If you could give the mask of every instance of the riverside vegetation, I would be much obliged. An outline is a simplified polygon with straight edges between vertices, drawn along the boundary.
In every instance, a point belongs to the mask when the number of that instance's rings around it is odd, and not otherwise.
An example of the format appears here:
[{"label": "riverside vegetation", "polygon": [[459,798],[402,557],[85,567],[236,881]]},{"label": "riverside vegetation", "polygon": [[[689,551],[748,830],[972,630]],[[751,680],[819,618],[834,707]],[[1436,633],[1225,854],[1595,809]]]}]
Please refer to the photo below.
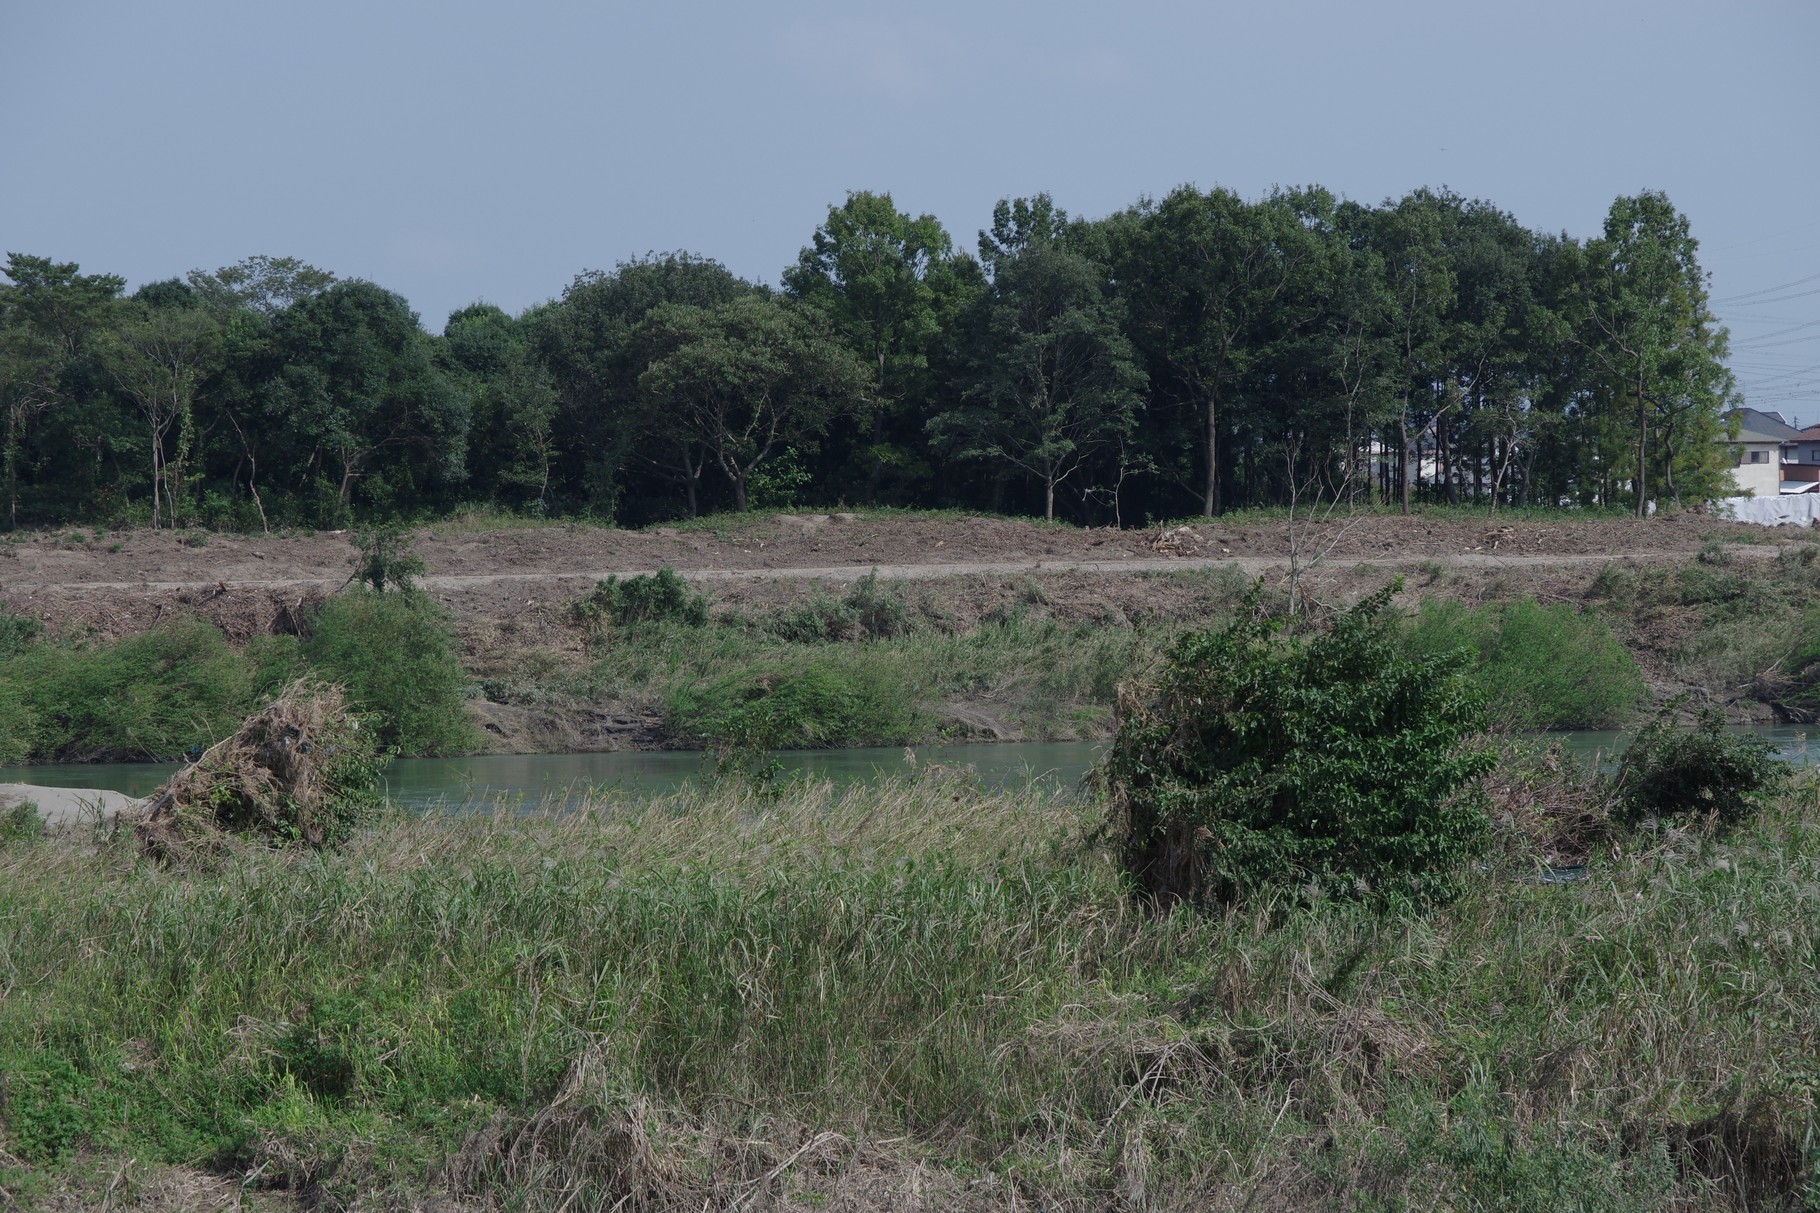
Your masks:
[{"label": "riverside vegetation", "polygon": [[[331,849],[241,845],[175,868],[138,859],[129,838],[9,834],[0,854],[0,1198],[24,1207],[156,1207],[161,1194],[212,1182],[224,1198],[316,1208],[605,1209],[1598,1209],[1789,1208],[1813,1199],[1820,805],[1749,740],[1670,727],[1614,778],[1565,771],[1550,755],[1507,746],[1492,770],[1463,651],[1409,656],[1376,599],[1316,635],[1274,636],[1249,614],[1172,644],[1148,689],[1133,687],[1107,782],[1121,808],[1031,790],[988,795],[936,770],[883,787],[758,789],[737,781],[644,802],[597,801],[578,814],[382,816]],[[1218,879],[1183,888],[1175,909],[1139,891],[1143,816],[1196,849],[1246,841]],[[1383,828],[1384,848],[1350,852],[1308,814]],[[1356,750],[1323,757],[1312,750],[1332,709],[1355,721]],[[1441,766],[1379,764],[1420,740]],[[1583,883],[1553,881],[1564,859],[1584,865]]]},{"label": "riverside vegetation", "polygon": [[[412,556],[396,537],[383,569],[362,555],[360,584],[298,614],[294,635],[261,635],[234,646],[212,624],[181,614],[140,635],[109,641],[45,629],[32,619],[0,613],[0,762],[173,759],[220,739],[274,691],[302,673],[345,685],[356,708],[377,718],[388,746],[405,755],[463,753],[482,744],[472,710],[484,700],[548,713],[600,703],[621,705],[656,722],[660,743],[674,747],[907,745],[985,735],[1056,739],[1107,736],[1119,680],[1144,675],[1183,631],[1231,616],[1252,586],[1235,572],[1146,573],[1173,605],[1062,618],[1038,579],[1007,579],[990,587],[999,604],[962,621],[927,583],[910,587],[870,577],[831,593],[813,588],[785,604],[743,610],[715,605],[672,571],[605,584],[559,613],[569,647],[502,647],[485,632],[472,639],[428,594],[409,589]],[[1541,601],[1502,580],[1472,580],[1436,567],[1402,596],[1407,650],[1431,656],[1463,648],[1481,685],[1496,686],[1498,724],[1517,730],[1626,727],[1649,705],[1689,691],[1708,704],[1740,704],[1801,722],[1820,712],[1820,564],[1807,544],[1765,560],[1728,560],[1720,550],[1682,564],[1612,565],[1576,586],[1556,587]],[[1373,589],[1382,576],[1362,569],[1353,580]]]}]

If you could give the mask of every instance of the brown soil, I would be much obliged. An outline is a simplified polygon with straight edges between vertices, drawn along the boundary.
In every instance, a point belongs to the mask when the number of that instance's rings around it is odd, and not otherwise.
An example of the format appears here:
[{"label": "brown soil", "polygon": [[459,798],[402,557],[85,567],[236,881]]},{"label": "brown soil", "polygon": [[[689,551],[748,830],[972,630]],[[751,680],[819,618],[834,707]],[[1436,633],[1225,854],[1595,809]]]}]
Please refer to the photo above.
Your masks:
[{"label": "brown soil", "polygon": [[[853,515],[772,515],[721,530],[618,530],[579,524],[509,530],[428,527],[415,544],[429,572],[423,584],[463,619],[505,621],[573,596],[601,578],[675,567],[728,603],[773,598],[775,591],[755,587],[765,581],[850,580],[876,567],[882,577],[916,580],[1080,572],[1118,575],[1224,566],[1252,576],[1286,564],[1290,554],[1289,527],[1278,522],[1214,523],[1143,530],[1083,530],[1005,518],[934,516],[858,517]],[[193,611],[218,623],[232,639],[293,628],[292,616],[347,581],[353,552],[346,533],[226,537],[135,530],[75,543],[47,534],[0,546],[0,595],[11,609],[36,615],[51,625],[115,635],[142,631],[174,612]],[[1641,521],[1602,519],[1507,523],[1499,519],[1375,516],[1333,519],[1306,532],[1300,555],[1318,554],[1328,567],[1441,565],[1532,574],[1547,566],[1581,566],[1619,558],[1687,557],[1712,540],[1763,550],[1797,536],[1686,513]]]}]

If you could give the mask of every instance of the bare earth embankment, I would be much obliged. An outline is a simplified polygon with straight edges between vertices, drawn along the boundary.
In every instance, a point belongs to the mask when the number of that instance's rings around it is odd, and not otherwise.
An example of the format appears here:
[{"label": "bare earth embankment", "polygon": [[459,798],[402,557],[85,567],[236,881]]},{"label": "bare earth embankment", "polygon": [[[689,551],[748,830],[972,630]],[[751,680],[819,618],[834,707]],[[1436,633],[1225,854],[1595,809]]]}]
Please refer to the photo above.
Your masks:
[{"label": "bare earth embankment", "polygon": [[[461,618],[510,617],[530,606],[568,599],[601,579],[673,567],[729,603],[755,599],[757,582],[855,579],[876,568],[882,579],[919,580],[1075,573],[1114,576],[1227,567],[1255,576],[1288,566],[1291,530],[1284,522],[1209,523],[1142,530],[1082,530],[1005,518],[769,514],[719,530],[620,530],[576,524],[484,532],[432,526],[422,532],[415,547],[429,571],[422,584]],[[75,625],[112,635],[141,630],[172,611],[192,610],[220,624],[231,637],[271,627],[271,615],[313,593],[330,592],[347,581],[351,551],[346,533],[251,536],[136,531],[76,542],[50,534],[0,548],[0,593],[11,608],[58,626]],[[1488,575],[1516,572],[1535,577],[1615,560],[1687,559],[1713,540],[1766,556],[1797,536],[1690,514],[1645,520],[1533,521],[1385,516],[1335,519],[1307,531],[1302,559],[1318,555],[1329,570],[1371,565],[1394,571],[1432,564]]]},{"label": "bare earth embankment", "polygon": [[[420,529],[414,548],[425,564],[424,588],[449,609],[479,694],[472,711],[494,751],[643,748],[677,743],[663,735],[661,703],[622,686],[552,689],[553,671],[583,669],[599,653],[564,608],[602,579],[674,568],[706,594],[722,617],[755,620],[846,589],[874,570],[927,622],[957,632],[1015,610],[1071,626],[1193,622],[1211,609],[1210,581],[1260,578],[1280,588],[1294,559],[1316,600],[1341,603],[1403,574],[1415,598],[1584,600],[1588,586],[1607,564],[1684,565],[1698,558],[1750,567],[1786,548],[1813,546],[1810,533],[1764,530],[1686,512],[1650,519],[1489,517],[1450,512],[1339,517],[1293,529],[1283,519],[1237,519],[1137,530],[1084,530],[1015,519],[950,515],[771,514],[633,532],[573,523],[496,530],[452,522]],[[347,582],[353,550],[345,532],[250,536],[138,531],[42,534],[0,546],[0,595],[10,610],[42,619],[50,629],[110,639],[145,631],[179,614],[198,614],[239,644],[258,634],[304,630],[314,605]],[[937,705],[951,735],[1002,739],[1091,734],[1093,720],[1052,721],[1034,730],[985,689]],[[1676,617],[1632,627],[1629,638],[1657,693],[1678,690]],[[1734,716],[1761,715],[1760,705],[1744,703]]]}]

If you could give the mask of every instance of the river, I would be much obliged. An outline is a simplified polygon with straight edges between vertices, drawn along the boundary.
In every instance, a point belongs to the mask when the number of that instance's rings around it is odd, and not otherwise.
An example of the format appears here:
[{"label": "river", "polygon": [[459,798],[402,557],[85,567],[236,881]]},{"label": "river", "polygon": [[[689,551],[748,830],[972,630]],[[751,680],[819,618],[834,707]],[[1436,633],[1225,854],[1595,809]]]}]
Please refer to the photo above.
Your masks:
[{"label": "river", "polygon": [[[596,788],[646,795],[671,791],[704,776],[705,756],[697,751],[665,751],[399,759],[385,769],[388,794],[397,803],[418,807],[490,804],[501,799],[532,804],[547,801],[572,802]],[[1103,742],[1024,742],[780,752],[783,778],[797,776],[846,783],[875,780],[929,765],[970,769],[977,783],[989,787],[1021,786],[1033,780],[1064,790],[1074,790],[1103,749]],[[105,789],[136,796],[150,795],[179,764],[132,764],[53,764],[0,768],[0,782]],[[1820,753],[1810,754],[1806,725],[1741,726],[1736,730],[1766,736],[1784,759],[1802,765],[1820,758]],[[1628,734],[1612,730],[1556,733],[1569,753],[1590,761],[1608,759],[1621,751]]]}]

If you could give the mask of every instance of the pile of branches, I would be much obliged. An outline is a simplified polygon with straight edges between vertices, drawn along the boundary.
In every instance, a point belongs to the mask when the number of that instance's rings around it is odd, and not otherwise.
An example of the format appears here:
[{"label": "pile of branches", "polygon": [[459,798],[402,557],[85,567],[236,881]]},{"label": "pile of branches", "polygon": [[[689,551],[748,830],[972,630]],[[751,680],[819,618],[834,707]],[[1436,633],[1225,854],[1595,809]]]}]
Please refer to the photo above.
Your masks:
[{"label": "pile of branches", "polygon": [[301,680],[248,720],[232,735],[205,751],[153,795],[133,826],[141,854],[169,862],[220,849],[233,836],[254,836],[273,843],[324,846],[340,840],[378,805],[378,771],[390,755],[379,748],[375,730],[350,708],[341,689]]}]

